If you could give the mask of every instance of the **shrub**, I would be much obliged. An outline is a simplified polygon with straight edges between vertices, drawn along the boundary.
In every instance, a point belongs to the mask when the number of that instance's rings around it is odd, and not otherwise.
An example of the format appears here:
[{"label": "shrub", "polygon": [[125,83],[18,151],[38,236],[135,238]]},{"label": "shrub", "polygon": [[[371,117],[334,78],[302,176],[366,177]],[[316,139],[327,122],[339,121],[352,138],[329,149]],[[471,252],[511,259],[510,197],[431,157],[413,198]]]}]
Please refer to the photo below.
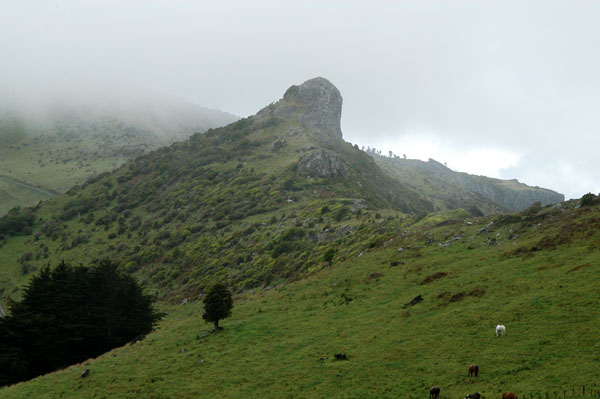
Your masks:
[{"label": "shrub", "polygon": [[334,216],[334,219],[337,221],[341,221],[349,212],[350,214],[350,208],[346,206],[343,206],[337,210]]},{"label": "shrub", "polygon": [[35,219],[34,211],[30,208],[23,209],[20,207],[14,207],[7,214],[0,218],[0,236],[5,236],[26,235],[31,234],[31,227],[33,226]]},{"label": "shrub", "polygon": [[583,195],[579,202],[580,206],[584,207],[585,206],[591,206],[597,204],[599,201],[598,197],[591,193],[586,193],[588,194]]}]

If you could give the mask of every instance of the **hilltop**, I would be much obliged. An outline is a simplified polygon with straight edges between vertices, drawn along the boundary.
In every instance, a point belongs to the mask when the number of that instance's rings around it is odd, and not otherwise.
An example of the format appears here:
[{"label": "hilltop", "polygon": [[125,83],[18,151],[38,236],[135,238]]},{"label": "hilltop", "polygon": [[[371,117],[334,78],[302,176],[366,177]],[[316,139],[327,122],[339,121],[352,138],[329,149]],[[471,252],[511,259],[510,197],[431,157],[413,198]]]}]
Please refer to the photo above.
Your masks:
[{"label": "hilltop", "polygon": [[120,97],[98,101],[82,101],[76,104],[59,102],[30,108],[26,111],[19,109],[5,109],[0,115],[0,144],[3,149],[0,159],[0,216],[15,206],[30,206],[65,192],[76,184],[82,184],[89,177],[115,169],[126,161],[144,153],[187,138],[192,134],[233,122],[238,118],[228,113],[208,109],[177,99],[162,97],[151,97],[142,99],[131,97]]}]

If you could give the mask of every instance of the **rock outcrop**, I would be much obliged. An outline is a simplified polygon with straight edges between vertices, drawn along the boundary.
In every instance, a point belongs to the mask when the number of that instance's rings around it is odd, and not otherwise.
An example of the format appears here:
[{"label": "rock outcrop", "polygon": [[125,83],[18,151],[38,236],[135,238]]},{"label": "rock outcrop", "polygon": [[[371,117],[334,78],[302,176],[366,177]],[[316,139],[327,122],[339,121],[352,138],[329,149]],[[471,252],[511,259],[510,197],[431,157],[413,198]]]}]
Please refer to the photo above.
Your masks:
[{"label": "rock outcrop", "polygon": [[283,98],[277,102],[266,107],[257,114],[257,118],[274,117],[287,119],[296,118],[299,124],[315,132],[318,137],[327,140],[342,140],[342,134],[340,124],[343,99],[338,89],[325,78],[319,77],[309,80],[297,86],[293,85],[286,91]]},{"label": "rock outcrop", "polygon": [[320,178],[344,176],[345,177],[347,175],[348,169],[339,154],[333,151],[322,149],[318,149],[310,151],[299,160],[297,169],[298,175],[307,175],[314,178]]}]

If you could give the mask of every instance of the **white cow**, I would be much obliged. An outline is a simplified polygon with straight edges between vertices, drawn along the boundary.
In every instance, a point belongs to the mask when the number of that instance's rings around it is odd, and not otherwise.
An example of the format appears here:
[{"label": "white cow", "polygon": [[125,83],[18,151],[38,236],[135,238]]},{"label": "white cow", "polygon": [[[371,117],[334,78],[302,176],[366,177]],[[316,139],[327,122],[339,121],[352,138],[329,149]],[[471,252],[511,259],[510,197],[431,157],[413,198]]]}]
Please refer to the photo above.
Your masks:
[{"label": "white cow", "polygon": [[503,325],[497,325],[496,328],[496,336],[498,337],[499,335],[504,336],[505,334],[505,326]]}]

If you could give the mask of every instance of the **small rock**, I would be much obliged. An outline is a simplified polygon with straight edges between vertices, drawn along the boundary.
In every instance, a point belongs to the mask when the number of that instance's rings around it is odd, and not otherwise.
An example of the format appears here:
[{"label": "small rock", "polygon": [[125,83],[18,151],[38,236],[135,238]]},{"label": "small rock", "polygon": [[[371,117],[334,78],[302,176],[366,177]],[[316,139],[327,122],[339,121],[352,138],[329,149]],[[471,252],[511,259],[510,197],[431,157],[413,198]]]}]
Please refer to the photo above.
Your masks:
[{"label": "small rock", "polygon": [[405,251],[405,249],[401,247],[397,249],[397,253],[398,251],[399,253]]}]

